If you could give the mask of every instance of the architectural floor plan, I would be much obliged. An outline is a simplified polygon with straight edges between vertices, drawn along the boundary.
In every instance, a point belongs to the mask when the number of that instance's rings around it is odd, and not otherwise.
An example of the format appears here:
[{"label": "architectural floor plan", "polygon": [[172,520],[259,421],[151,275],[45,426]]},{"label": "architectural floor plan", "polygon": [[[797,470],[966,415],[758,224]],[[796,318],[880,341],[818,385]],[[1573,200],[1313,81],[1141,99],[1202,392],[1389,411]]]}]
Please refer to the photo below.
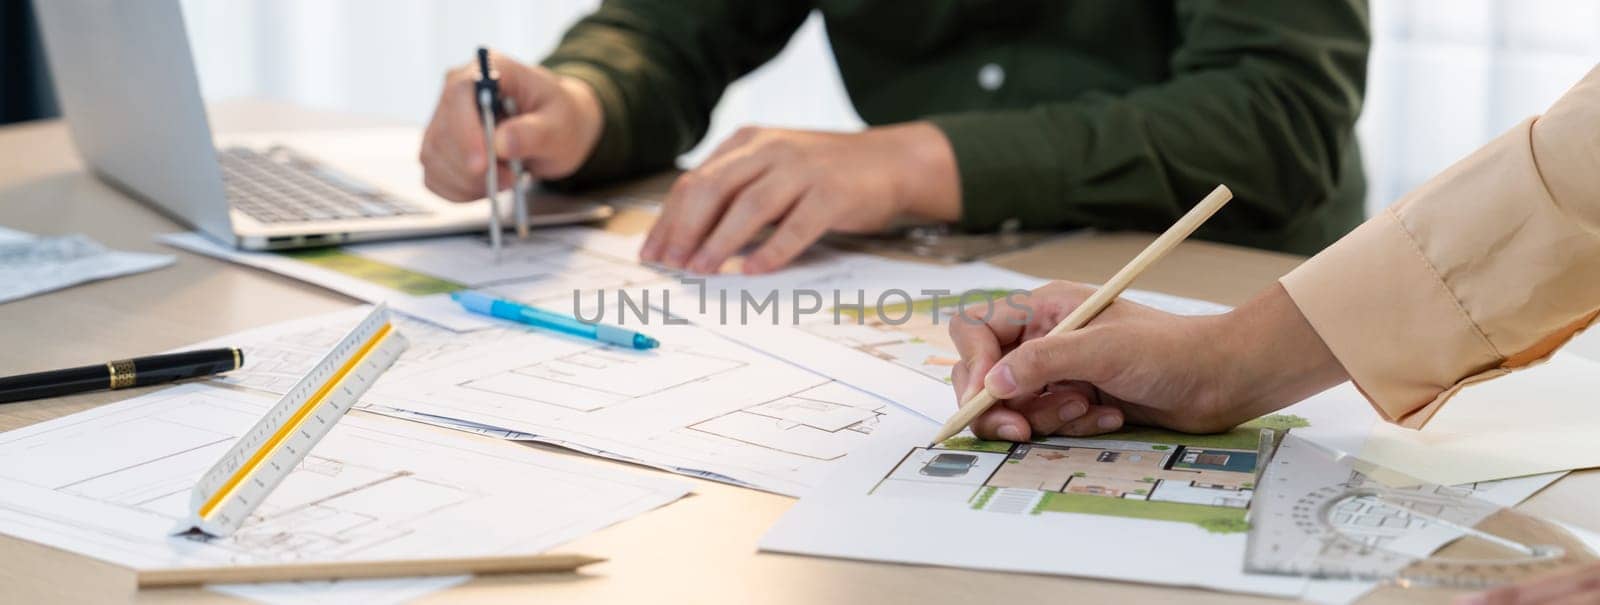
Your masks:
[{"label": "architectural floor plan", "polygon": [[[0,529],[14,535],[138,569],[267,561],[394,558],[420,554],[439,557],[539,551],[678,499],[688,491],[684,483],[546,454],[511,443],[471,438],[392,419],[352,413],[339,424],[230,538],[200,540],[171,534],[187,515],[189,492],[200,475],[273,403],[272,398],[233,389],[187,384],[0,435]],[[248,590],[292,590],[265,586]]]},{"label": "architectural floor plan", "polygon": [[[837,254],[811,266],[788,269],[780,276],[720,276],[699,287],[682,287],[672,300],[710,299],[704,310],[673,306],[694,322],[738,342],[897,403],[930,420],[942,422],[955,408],[949,373],[959,356],[947,333],[951,323],[962,309],[996,313],[1026,301],[1007,297],[1048,283],[1044,280],[980,263],[942,266],[896,261],[863,255]],[[1179,314],[1223,313],[1227,307],[1207,302],[1130,289],[1122,298]],[[741,315],[748,307],[739,296],[772,294],[778,311],[752,319]],[[802,305],[813,312],[795,313]]]},{"label": "architectural floor plan", "polygon": [[1191,523],[1211,533],[1239,533],[1249,529],[1245,519],[1254,491],[1263,456],[1286,429],[1305,425],[1305,419],[1286,415],[1265,417],[1218,435],[1189,435],[1142,428],[1106,437],[1082,438],[1051,436],[1024,443],[980,441],[970,437],[955,437],[935,448],[915,448],[870,492],[877,497],[956,499],[976,510],[1017,514],[1077,513]]},{"label": "architectural floor plan", "polygon": [[[395,321],[412,345],[362,400],[372,408],[399,409],[478,431],[514,435],[702,477],[708,477],[795,496],[814,486],[833,464],[873,438],[880,426],[895,430],[934,426],[892,403],[793,366],[693,326],[652,326],[651,333],[664,343],[659,350],[643,352],[607,346],[507,323],[460,334],[399,316]],[[360,317],[360,309],[281,324],[226,338],[246,351],[246,367],[219,378],[226,382],[276,393],[292,385],[326,343]]]}]

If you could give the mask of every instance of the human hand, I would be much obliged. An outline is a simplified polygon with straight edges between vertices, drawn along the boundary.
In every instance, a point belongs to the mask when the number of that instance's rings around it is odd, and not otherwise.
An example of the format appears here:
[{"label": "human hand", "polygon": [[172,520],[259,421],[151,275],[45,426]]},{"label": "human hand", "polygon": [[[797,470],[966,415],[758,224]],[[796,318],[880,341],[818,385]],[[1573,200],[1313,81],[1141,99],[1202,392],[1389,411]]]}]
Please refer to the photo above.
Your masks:
[{"label": "human hand", "polygon": [[1571,605],[1600,604],[1600,563],[1591,563],[1584,566],[1515,584],[1461,597],[1455,600],[1456,605]]},{"label": "human hand", "polygon": [[[557,75],[542,67],[520,63],[507,56],[493,52],[491,62],[499,77],[501,92],[514,101],[519,113],[497,123],[494,139],[496,155],[500,161],[523,159],[525,168],[536,178],[553,179],[571,175],[582,165],[598,142],[603,123],[602,110],[591,86],[574,78]],[[435,112],[426,130],[419,156],[424,169],[425,186],[442,197],[459,202],[485,198],[485,173],[488,168],[482,124],[474,89],[479,74],[475,61],[448,72]],[[512,186],[510,170],[502,163],[498,182],[503,190]]]},{"label": "human hand", "polygon": [[960,214],[959,185],[952,152],[942,132],[930,124],[918,122],[851,133],[835,133],[746,127],[722,143],[701,166],[682,175],[674,184],[640,253],[641,260],[711,274],[767,226],[774,225],[776,230],[744,262],[745,273],[761,273],[783,267],[828,231],[861,233],[881,230],[902,213],[945,222],[957,220]]},{"label": "human hand", "polygon": [[995,307],[986,321],[983,308],[969,309],[964,317],[952,318],[949,330],[962,358],[952,371],[952,382],[963,403],[985,385],[1002,401],[973,422],[973,431],[981,438],[1023,441],[1044,435],[1087,436],[1115,431],[1127,423],[1158,426],[1194,433],[1217,432],[1285,406],[1344,379],[1344,371],[1280,286],[1276,285],[1241,308],[1220,316],[1178,316],[1119,299],[1083,328],[1051,337],[1045,334],[1090,295],[1094,288],[1069,282],[1055,282]]}]

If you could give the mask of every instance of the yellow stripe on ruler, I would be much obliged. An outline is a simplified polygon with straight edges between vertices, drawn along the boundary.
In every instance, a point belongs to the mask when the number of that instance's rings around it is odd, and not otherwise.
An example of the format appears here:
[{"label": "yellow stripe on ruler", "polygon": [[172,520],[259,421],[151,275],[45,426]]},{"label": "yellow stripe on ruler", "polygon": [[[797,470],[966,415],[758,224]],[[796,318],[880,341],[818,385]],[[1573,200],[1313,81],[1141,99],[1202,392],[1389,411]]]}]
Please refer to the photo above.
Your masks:
[{"label": "yellow stripe on ruler", "polygon": [[203,518],[208,517],[221,502],[235,491],[239,484],[259,466],[271,452],[300,426],[321,401],[325,399],[334,387],[365,358],[368,353],[392,330],[391,324],[386,323],[328,380],[324,383],[268,441],[254,453],[252,457],[237,471],[223,485],[199,510],[199,516]]}]

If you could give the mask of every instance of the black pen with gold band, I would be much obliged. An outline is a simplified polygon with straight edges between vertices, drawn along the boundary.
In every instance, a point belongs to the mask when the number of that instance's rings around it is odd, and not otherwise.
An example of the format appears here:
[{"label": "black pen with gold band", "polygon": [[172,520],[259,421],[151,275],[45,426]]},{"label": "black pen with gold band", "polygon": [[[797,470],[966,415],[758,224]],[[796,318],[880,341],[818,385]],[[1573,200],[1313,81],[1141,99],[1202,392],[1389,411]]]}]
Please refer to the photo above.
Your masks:
[{"label": "black pen with gold band", "polygon": [[0,403],[5,403],[52,397],[97,390],[128,388],[166,383],[189,378],[211,375],[238,369],[244,362],[243,352],[236,348],[219,348],[175,353],[111,361],[103,364],[48,371],[0,378]]}]

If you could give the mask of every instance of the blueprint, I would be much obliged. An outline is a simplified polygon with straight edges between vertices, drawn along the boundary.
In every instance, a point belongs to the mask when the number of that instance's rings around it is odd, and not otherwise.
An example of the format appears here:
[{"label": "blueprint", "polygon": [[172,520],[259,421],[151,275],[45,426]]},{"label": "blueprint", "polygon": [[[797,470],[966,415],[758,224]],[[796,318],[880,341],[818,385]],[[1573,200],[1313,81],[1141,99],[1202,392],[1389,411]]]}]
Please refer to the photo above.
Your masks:
[{"label": "blueprint", "polygon": [[[905,262],[858,254],[833,253],[802,266],[771,275],[753,276],[727,275],[708,278],[704,285],[685,284],[673,296],[672,312],[735,341],[900,404],[930,420],[942,422],[956,409],[949,371],[960,358],[948,335],[949,325],[960,311],[999,312],[1018,302],[1009,296],[1045,285],[1044,280],[981,263],[944,266]],[[1228,310],[1220,304],[1131,289],[1122,298],[1178,314],[1214,314]],[[750,311],[770,295],[773,307],[757,316]]]},{"label": "blueprint", "polygon": [[[401,317],[396,324],[411,346],[362,399],[367,410],[503,438],[542,441],[593,454],[788,495],[802,495],[850,453],[884,430],[935,430],[934,424],[892,403],[750,349],[692,325],[654,325],[650,332],[664,344],[653,351],[632,351],[505,322],[464,334]],[[218,378],[223,382],[279,394],[294,384],[324,348],[363,316],[360,308],[252,330],[194,346],[204,347],[226,342],[245,351],[246,366]]]},{"label": "blueprint", "polygon": [[[467,288],[612,324],[643,321],[641,329],[660,339],[668,316],[687,321],[762,354],[834,379],[900,405],[929,420],[941,423],[955,408],[948,372],[958,357],[946,333],[955,313],[974,306],[993,309],[1008,303],[1008,294],[1038,287],[1047,281],[978,262],[948,266],[895,260],[815,246],[783,272],[748,277],[730,269],[716,275],[694,277],[637,262],[640,238],[582,226],[542,230],[525,240],[510,239],[500,261],[496,263],[482,236],[472,235],[350,245],[286,253],[249,253],[221,247],[194,233],[163,236],[168,244],[303,279],[373,303],[386,301],[398,311],[457,332],[483,330],[496,322],[464,311],[447,298],[449,292]],[[1124,298],[1179,314],[1222,313],[1224,306],[1133,289]],[[476,386],[495,394],[527,384],[517,376],[502,376]],[[566,395],[592,401],[615,401],[616,393],[593,393],[577,390]],[[643,320],[625,313],[623,297],[645,311]]]},{"label": "blueprint", "polygon": [[[197,478],[273,403],[273,398],[240,390],[191,383],[0,435],[0,532],[136,569],[298,560],[473,556],[540,551],[674,501],[688,492],[683,483],[539,452],[510,442],[485,440],[393,419],[353,413],[346,417],[271,495],[237,533],[227,538],[200,540],[170,535],[174,526],[186,516],[189,492]],[[271,601],[296,602],[302,597],[338,595],[365,602],[402,600],[461,580],[431,578],[384,581],[302,584],[288,583],[222,588],[234,594]]]}]

